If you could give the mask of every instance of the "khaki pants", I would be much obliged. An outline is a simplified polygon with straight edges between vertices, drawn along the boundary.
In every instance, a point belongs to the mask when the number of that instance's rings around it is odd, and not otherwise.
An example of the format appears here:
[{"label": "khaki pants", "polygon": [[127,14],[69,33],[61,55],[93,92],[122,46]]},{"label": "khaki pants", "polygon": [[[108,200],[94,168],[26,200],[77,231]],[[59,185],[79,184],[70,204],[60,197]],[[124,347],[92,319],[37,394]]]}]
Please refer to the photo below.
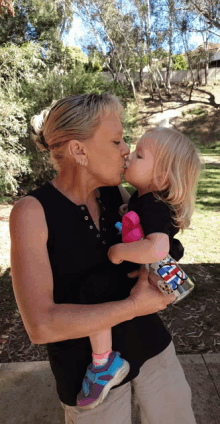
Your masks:
[{"label": "khaki pants", "polygon": [[138,376],[131,382],[117,388],[112,389],[102,404],[91,410],[83,411],[77,407],[73,407],[62,404],[65,411],[65,424],[140,424],[139,418],[131,418],[131,386],[134,396],[135,408],[140,414],[141,424],[196,424],[191,405],[191,390],[187,382],[182,368],[176,355],[173,343],[172,341],[169,346],[161,353],[145,362],[141,368]]}]

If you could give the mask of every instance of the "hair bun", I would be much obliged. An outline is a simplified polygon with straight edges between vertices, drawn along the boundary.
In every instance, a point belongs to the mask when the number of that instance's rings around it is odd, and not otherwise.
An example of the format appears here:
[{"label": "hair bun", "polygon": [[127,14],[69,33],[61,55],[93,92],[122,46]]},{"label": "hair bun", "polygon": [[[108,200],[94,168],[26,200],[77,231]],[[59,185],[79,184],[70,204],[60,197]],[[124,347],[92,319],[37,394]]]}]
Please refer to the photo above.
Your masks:
[{"label": "hair bun", "polygon": [[49,147],[47,143],[43,134],[43,132],[44,126],[48,116],[49,112],[48,110],[44,110],[38,115],[34,115],[31,120],[31,136],[33,140],[37,143],[42,150],[49,150]]}]

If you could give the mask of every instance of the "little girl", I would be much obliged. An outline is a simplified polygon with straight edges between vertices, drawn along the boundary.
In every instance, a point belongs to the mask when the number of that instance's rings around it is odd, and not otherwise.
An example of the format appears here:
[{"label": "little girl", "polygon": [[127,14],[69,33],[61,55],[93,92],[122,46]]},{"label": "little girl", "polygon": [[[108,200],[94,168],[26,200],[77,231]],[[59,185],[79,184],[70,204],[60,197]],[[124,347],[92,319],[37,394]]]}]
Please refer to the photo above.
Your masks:
[{"label": "little girl", "polygon": [[[131,243],[121,243],[111,246],[108,252],[109,259],[115,264],[127,261],[143,264],[152,264],[166,258],[169,252],[178,260],[178,254],[176,250],[176,241],[174,237],[180,229],[184,229],[189,226],[194,207],[196,191],[200,169],[200,161],[196,148],[189,139],[178,131],[171,129],[158,127],[147,132],[139,141],[134,152],[128,156],[124,176],[125,180],[136,188],[128,203],[128,211],[136,212],[140,219],[143,237],[139,240]],[[78,396],[77,403],[81,408],[89,409],[93,408],[102,402],[112,387],[119,384],[125,377],[129,371],[129,363],[120,357],[120,353],[112,351],[111,330],[110,329],[90,337],[93,353],[93,363],[88,367],[86,375],[83,381],[82,389]]]}]

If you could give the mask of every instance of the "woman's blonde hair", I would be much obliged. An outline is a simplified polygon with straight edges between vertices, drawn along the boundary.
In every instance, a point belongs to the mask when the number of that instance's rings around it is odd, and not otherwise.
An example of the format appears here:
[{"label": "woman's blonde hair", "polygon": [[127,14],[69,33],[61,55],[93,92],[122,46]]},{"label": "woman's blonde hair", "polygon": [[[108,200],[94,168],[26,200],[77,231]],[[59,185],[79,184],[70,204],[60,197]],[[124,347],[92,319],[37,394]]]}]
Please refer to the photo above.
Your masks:
[{"label": "woman's blonde hair", "polygon": [[153,185],[159,188],[154,194],[157,199],[166,202],[174,213],[174,218],[175,224],[178,228],[183,229],[189,226],[195,203],[197,186],[201,167],[201,163],[197,149],[190,139],[177,130],[163,127],[158,127],[148,131],[143,137],[148,137],[155,140],[151,142],[151,147],[155,160],[153,174]]},{"label": "woman's blonde hair", "polygon": [[32,117],[31,122],[32,137],[40,149],[50,151],[51,162],[58,171],[64,159],[67,142],[73,139],[80,141],[84,141],[92,137],[100,124],[104,113],[114,111],[122,120],[124,112],[123,107],[117,98],[107,93],[97,94],[93,94],[76,95],[72,95],[62,99],[53,104],[51,108],[47,110],[43,110],[40,114]]}]

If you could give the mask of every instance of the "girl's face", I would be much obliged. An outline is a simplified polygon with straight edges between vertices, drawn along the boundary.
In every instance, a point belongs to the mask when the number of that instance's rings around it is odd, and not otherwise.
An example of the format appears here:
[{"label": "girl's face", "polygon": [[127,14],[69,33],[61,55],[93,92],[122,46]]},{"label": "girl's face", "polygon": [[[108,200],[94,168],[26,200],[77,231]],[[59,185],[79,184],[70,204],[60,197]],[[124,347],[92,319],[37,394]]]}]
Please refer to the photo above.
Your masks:
[{"label": "girl's face", "polygon": [[144,193],[150,192],[156,189],[153,183],[154,157],[152,153],[154,149],[151,147],[155,145],[155,140],[146,136],[141,138],[136,147],[136,149],[133,153],[129,155],[126,161],[126,167],[124,175],[124,179],[132,185],[138,190],[139,195],[146,194]]}]

